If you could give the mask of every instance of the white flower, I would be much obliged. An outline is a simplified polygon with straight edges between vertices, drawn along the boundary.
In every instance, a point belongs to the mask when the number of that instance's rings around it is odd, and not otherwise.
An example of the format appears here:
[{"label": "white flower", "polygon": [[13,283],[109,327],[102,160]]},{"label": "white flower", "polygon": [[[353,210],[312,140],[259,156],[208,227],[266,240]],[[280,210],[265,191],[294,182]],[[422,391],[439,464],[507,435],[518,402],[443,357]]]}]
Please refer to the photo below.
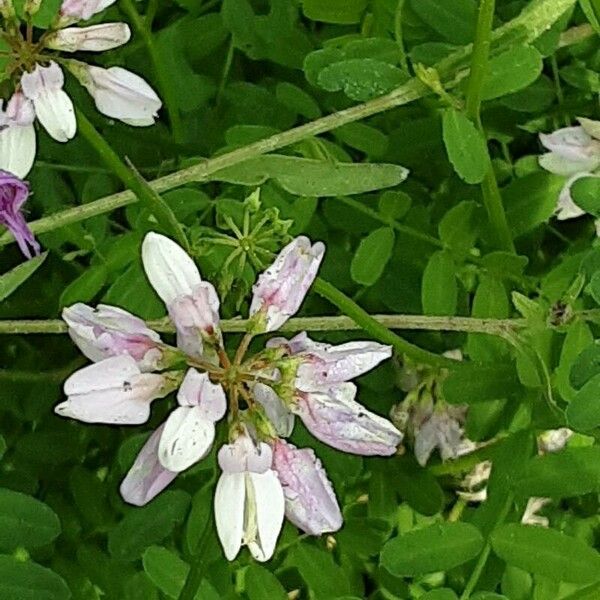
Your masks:
[{"label": "white flower", "polygon": [[6,110],[2,111],[0,102],[0,170],[7,171],[22,179],[26,177],[34,163],[36,151],[36,138],[33,124],[35,113],[32,103],[20,92],[15,92],[7,104]]},{"label": "white flower", "polygon": [[60,9],[60,14],[63,18],[61,24],[64,23],[80,20],[85,20],[89,19],[94,15],[104,10],[116,2],[116,0],[63,0]]},{"label": "white flower", "polygon": [[117,119],[134,126],[148,126],[154,123],[162,103],[154,90],[140,76],[120,67],[113,67],[106,69],[73,61],[68,65],[71,71],[92,96],[99,111],[109,117]]},{"label": "white flower", "polygon": [[32,101],[37,118],[51,137],[60,142],[65,142],[73,138],[76,132],[76,121],[73,103],[63,89],[64,77],[61,68],[52,60],[46,68],[37,63],[32,73],[24,73],[21,79],[22,90],[25,97]]},{"label": "white flower", "polygon": [[215,493],[214,509],[218,535],[228,560],[234,560],[243,545],[247,545],[253,557],[262,562],[269,560],[274,553],[275,545],[283,523],[285,503],[282,487],[277,475],[271,468],[272,462],[272,450],[266,443],[255,444],[247,434],[242,434],[231,444],[225,445],[219,450],[218,460],[223,472],[219,479]]}]

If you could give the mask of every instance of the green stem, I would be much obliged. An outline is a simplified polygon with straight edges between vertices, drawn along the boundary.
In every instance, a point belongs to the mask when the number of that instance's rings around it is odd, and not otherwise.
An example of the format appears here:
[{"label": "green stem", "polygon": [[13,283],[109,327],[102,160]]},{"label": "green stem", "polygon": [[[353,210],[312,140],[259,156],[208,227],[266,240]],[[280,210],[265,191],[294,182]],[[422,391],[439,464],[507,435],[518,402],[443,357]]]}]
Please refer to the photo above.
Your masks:
[{"label": "green stem", "polygon": [[[519,330],[527,326],[526,319],[491,319],[453,316],[443,317],[420,315],[370,315],[366,313],[370,322],[374,321],[386,329],[438,331],[450,331],[474,333],[483,333],[505,337],[508,332]],[[350,316],[293,317],[278,330],[284,333],[295,333],[301,331],[353,331],[363,329],[363,325]],[[67,332],[67,325],[60,319],[41,320],[0,320],[0,335],[41,334],[63,334]],[[220,320],[220,328],[225,333],[244,333],[249,323],[248,319],[233,318]],[[174,333],[175,329],[169,319],[163,319],[147,321],[148,327],[160,333]]]},{"label": "green stem", "polygon": [[[206,181],[212,173],[309,138],[429,95],[431,90],[415,78],[390,93],[365,103],[346,109],[221,155],[196,165],[154,180],[149,184],[157,193],[170,190],[192,181]],[[516,43],[529,43],[543,33],[574,4],[576,0],[538,0],[529,4],[519,16],[497,29],[492,36],[498,51]],[[30,223],[33,234],[40,234],[114,210],[137,201],[136,195],[129,190],[57,213]],[[472,50],[470,45],[460,49],[436,65],[436,70],[446,79],[448,88],[457,85],[469,73],[467,62]],[[13,236],[8,232],[0,236],[0,247],[14,242]]]},{"label": "green stem", "polygon": [[[468,600],[476,586],[482,573],[491,552],[491,543],[488,538],[468,581],[460,597],[460,600]],[[513,497],[512,493],[509,493],[494,525],[494,529],[500,525],[506,518],[508,514],[513,501]]]},{"label": "green stem", "polygon": [[[477,25],[472,55],[471,65],[466,98],[466,114],[477,126],[485,136],[481,123],[480,114],[483,87],[486,76],[492,36],[492,30],[495,6],[495,0],[480,0]],[[514,246],[503,205],[501,196],[488,152],[488,169],[481,186],[484,203],[495,239],[494,245],[500,249],[515,253]]]},{"label": "green stem", "polygon": [[189,244],[179,222],[167,204],[140,176],[126,165],[82,112],[77,109],[78,128],[81,133],[99,154],[102,160],[132,193],[145,203],[160,225],[172,234],[175,239],[185,248],[189,251]]},{"label": "green stem", "polygon": [[212,519],[208,518],[206,523],[198,546],[199,550],[198,554],[193,557],[193,562],[190,567],[184,586],[179,595],[178,600],[194,600],[201,583],[204,576],[206,560],[207,559],[206,552],[209,545],[208,541],[213,523]]},{"label": "green stem", "polygon": [[176,143],[181,144],[185,139],[185,131],[177,104],[176,92],[167,75],[169,71],[169,67],[165,64],[163,54],[160,53],[155,43],[151,28],[150,22],[143,18],[138,12],[133,0],[121,0],[121,5],[124,11],[128,16],[134,28],[143,41],[153,64],[154,70],[162,98],[164,99],[165,106],[168,113],[174,139]]},{"label": "green stem", "polygon": [[351,299],[331,284],[318,277],[314,284],[314,290],[340,309],[343,313],[351,318],[369,334],[383,343],[392,345],[398,354],[403,354],[420,363],[443,367],[452,368],[456,367],[457,361],[429,352],[418,347],[405,340],[380,323]]}]

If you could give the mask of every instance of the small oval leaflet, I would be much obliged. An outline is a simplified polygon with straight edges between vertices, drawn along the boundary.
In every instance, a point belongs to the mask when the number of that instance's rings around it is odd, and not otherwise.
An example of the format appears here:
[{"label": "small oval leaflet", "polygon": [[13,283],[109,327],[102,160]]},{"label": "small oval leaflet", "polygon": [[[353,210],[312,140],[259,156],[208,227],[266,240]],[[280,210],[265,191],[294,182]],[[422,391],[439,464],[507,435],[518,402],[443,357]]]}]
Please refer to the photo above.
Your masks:
[{"label": "small oval leaflet", "polygon": [[600,577],[600,554],[581,540],[563,534],[555,530],[534,526],[521,525],[512,523],[500,527],[491,534],[492,548],[497,555],[506,562],[529,572],[552,580],[583,584],[597,581]]},{"label": "small oval leaflet", "polygon": [[462,522],[446,522],[411,531],[394,538],[385,544],[381,556],[381,564],[395,576],[416,576],[439,571],[445,571],[471,560],[483,549],[484,541],[482,535],[474,525]]}]

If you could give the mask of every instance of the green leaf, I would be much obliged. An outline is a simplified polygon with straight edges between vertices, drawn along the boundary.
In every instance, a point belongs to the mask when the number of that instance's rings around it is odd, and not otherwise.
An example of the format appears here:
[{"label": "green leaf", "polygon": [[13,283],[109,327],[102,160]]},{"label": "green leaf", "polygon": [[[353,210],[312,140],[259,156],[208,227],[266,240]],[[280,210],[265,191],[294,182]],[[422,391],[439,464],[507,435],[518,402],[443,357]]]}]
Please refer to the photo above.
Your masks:
[{"label": "green leaf", "polygon": [[285,563],[297,568],[301,576],[317,599],[322,600],[339,597],[350,593],[350,588],[348,580],[341,567],[334,562],[331,554],[307,543],[299,543],[291,548]]},{"label": "green leaf", "polygon": [[40,255],[26,261],[18,265],[9,271],[0,276],[0,302],[6,298],[11,294],[31,276],[43,263],[49,254],[45,252]]},{"label": "green leaf", "polygon": [[452,589],[448,588],[438,588],[425,593],[424,595],[420,596],[420,600],[456,600],[459,598],[456,594]]},{"label": "green leaf", "polygon": [[334,162],[279,155],[267,155],[248,160],[238,165],[221,170],[209,177],[214,180],[249,186],[259,186],[269,179],[273,179],[288,192],[295,195],[324,197],[359,194],[398,185],[407,177],[408,171],[401,166],[382,163],[350,163]]},{"label": "green leaf", "polygon": [[336,62],[327,66],[320,71],[317,78],[318,85],[329,92],[343,91],[351,99],[362,102],[375,98],[391,91],[408,80],[408,75],[398,68],[385,62],[370,58],[356,58]]},{"label": "green leaf", "polygon": [[579,0],[579,4],[587,19],[592,26],[596,34],[600,34],[600,6],[596,0]]},{"label": "green leaf", "polygon": [[489,100],[510,94],[525,88],[536,80],[542,72],[543,62],[540,52],[532,46],[515,46],[503,53],[491,59],[488,64],[487,75],[482,86],[482,100]]},{"label": "green leaf", "polygon": [[453,371],[443,383],[442,388],[445,400],[452,404],[468,404],[505,398],[521,389],[515,368],[512,364],[500,363],[495,364],[481,363],[466,363]]},{"label": "green leaf", "polygon": [[33,562],[23,562],[11,556],[0,556],[0,599],[5,600],[67,600],[71,598],[71,592],[62,578],[54,572]]},{"label": "green leaf", "polygon": [[430,258],[424,271],[421,289],[421,298],[424,313],[430,315],[454,315],[457,307],[458,287],[455,274],[456,266],[450,254],[445,251],[440,251],[433,254]]},{"label": "green leaf", "polygon": [[386,543],[381,554],[381,564],[395,576],[417,576],[435,572],[448,570],[465,563],[477,556],[484,546],[484,539],[478,529],[469,523],[457,522],[438,523],[400,535]]},{"label": "green leaf", "polygon": [[104,264],[99,264],[88,268],[78,277],[72,281],[63,291],[60,297],[59,304],[62,307],[69,306],[77,302],[90,302],[102,290],[106,283],[108,275],[107,269]]},{"label": "green leaf", "polygon": [[568,448],[558,453],[553,453],[532,458],[526,463],[515,484],[516,491],[525,498],[533,496],[548,497],[558,499],[572,497],[600,491],[600,446],[579,448]]},{"label": "green leaf", "polygon": [[334,130],[335,137],[349,146],[363,152],[369,156],[376,158],[384,155],[388,147],[388,137],[378,129],[361,123],[350,123]]},{"label": "green leaf", "polygon": [[[574,367],[584,351],[593,343],[593,335],[587,323],[581,319],[572,323],[567,331],[562,347],[560,357],[559,364],[556,370],[556,385],[562,397],[567,401],[571,401],[575,394],[575,390],[571,385],[570,380],[570,376]],[[600,349],[599,347],[598,358],[600,361]]]},{"label": "green leaf", "polygon": [[267,569],[257,564],[251,564],[246,571],[245,576],[245,590],[249,600],[286,600],[288,596],[285,590],[277,578]]},{"label": "green leaf", "polygon": [[9,552],[21,546],[27,549],[31,549],[48,544],[54,540],[61,532],[61,526],[58,517],[50,507],[38,500],[25,494],[0,487],[0,551]]},{"label": "green leaf", "polygon": [[577,179],[573,184],[571,188],[571,196],[576,205],[588,213],[596,217],[600,217],[600,178],[591,176]]},{"label": "green leaf", "polygon": [[463,201],[452,208],[446,213],[438,225],[438,229],[440,240],[450,249],[458,252],[465,253],[471,249],[478,237],[483,219],[480,207],[474,201]]},{"label": "green leaf", "polygon": [[126,561],[134,561],[141,557],[146,548],[163,540],[170,534],[176,525],[182,522],[185,517],[190,501],[190,496],[185,492],[179,490],[164,492],[149,504],[141,508],[131,509],[120,522],[109,532],[108,541],[108,547],[112,557]]},{"label": "green leaf", "polygon": [[476,16],[476,3],[472,0],[453,0],[449,2],[445,0],[411,0],[410,6],[428,25],[449,41],[459,45],[466,44],[472,41],[475,32]]},{"label": "green leaf", "polygon": [[359,23],[368,3],[367,0],[302,0],[302,7],[304,15],[311,20],[343,25]]},{"label": "green leaf", "polygon": [[167,596],[175,600],[179,597],[180,593],[183,588],[190,568],[188,564],[184,561],[174,552],[166,548],[159,546],[150,546],[145,551],[143,555],[142,560],[144,570],[153,583]]},{"label": "green leaf", "polygon": [[576,389],[580,389],[591,379],[596,375],[600,374],[600,339],[585,347],[581,352],[574,360],[571,366],[569,377],[570,384]]},{"label": "green leaf", "polygon": [[382,274],[391,256],[393,250],[395,238],[394,231],[390,228],[384,227],[371,232],[366,238],[364,238],[361,242],[353,258],[350,269],[352,278],[355,282],[367,286],[371,286],[375,284]]},{"label": "green leaf", "polygon": [[482,134],[463,112],[453,109],[447,109],[443,115],[443,139],[449,159],[458,175],[466,182],[470,184],[482,183],[489,166],[488,152],[485,139]]},{"label": "green leaf", "polygon": [[600,425],[600,374],[593,377],[582,386],[577,392],[566,409],[566,415],[569,426],[577,431],[589,431]]},{"label": "green leaf", "polygon": [[421,514],[431,516],[441,511],[444,503],[444,493],[436,478],[426,469],[422,468],[416,461],[413,456],[406,455],[388,460],[394,476],[393,478],[397,485],[397,490],[400,496],[415,510]]},{"label": "green leaf", "polygon": [[503,561],[532,573],[552,580],[582,584],[594,582],[600,579],[600,554],[581,540],[563,534],[554,530],[540,527],[515,524],[507,524],[496,529],[491,536],[491,543],[494,551]]}]

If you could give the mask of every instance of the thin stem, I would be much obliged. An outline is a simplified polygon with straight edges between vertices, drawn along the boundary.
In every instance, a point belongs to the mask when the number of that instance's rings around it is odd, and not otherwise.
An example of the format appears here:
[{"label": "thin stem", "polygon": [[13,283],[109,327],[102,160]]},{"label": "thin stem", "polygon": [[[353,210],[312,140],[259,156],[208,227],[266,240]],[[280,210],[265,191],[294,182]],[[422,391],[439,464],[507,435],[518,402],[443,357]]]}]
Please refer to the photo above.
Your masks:
[{"label": "thin stem", "polygon": [[374,319],[361,307],[331,284],[317,277],[314,286],[314,290],[340,309],[343,313],[350,317],[368,333],[380,341],[392,345],[398,354],[404,354],[417,362],[436,366],[452,368],[456,367],[457,362],[447,358],[422,349],[405,340]]},{"label": "thin stem", "polygon": [[82,112],[77,110],[77,118],[79,131],[94,148],[98,153],[103,161],[132,193],[145,203],[150,211],[160,224],[168,230],[185,249],[189,250],[189,244],[179,222],[166,202],[144,181],[142,177],[126,165]]},{"label": "thin stem", "polygon": [[[491,552],[491,543],[488,538],[468,581],[460,597],[460,600],[468,600],[476,586],[482,573]],[[494,525],[494,529],[500,525],[506,518],[510,510],[513,500],[513,495],[510,491]]]},{"label": "thin stem", "polygon": [[[156,192],[164,192],[193,181],[200,182],[208,180],[210,175],[220,170],[337,128],[348,123],[354,122],[424,97],[431,93],[430,89],[417,79],[413,78],[392,92],[369,101],[340,111],[213,158],[154,180],[149,184]],[[576,0],[542,0],[529,4],[516,18],[497,29],[492,36],[499,50],[510,44],[531,42],[544,32],[574,4]],[[136,195],[128,190],[50,215],[29,224],[33,234],[40,234],[114,210],[137,201]],[[469,71],[467,62],[472,50],[472,46],[464,46],[436,65],[436,70],[444,77],[447,87],[455,86],[465,78]],[[11,233],[7,232],[0,237],[0,247],[15,242]]]},{"label": "thin stem", "polygon": [[[492,30],[495,6],[495,0],[480,0],[476,31],[466,98],[466,113],[485,136],[485,134],[481,125],[480,112],[483,86],[487,72],[488,61],[492,36]],[[488,165],[487,172],[481,186],[484,203],[495,239],[494,245],[500,249],[515,253],[514,246],[503,205],[501,196],[488,152]]]},{"label": "thin stem", "polygon": [[405,0],[399,0],[395,11],[394,20],[394,35],[399,48],[400,58],[400,63],[405,72],[409,73],[409,67],[407,59],[402,26],[402,17]]},{"label": "thin stem", "polygon": [[241,365],[244,357],[253,338],[253,334],[249,333],[245,333],[237,349],[234,359],[233,364],[237,366]]},{"label": "thin stem", "polygon": [[[404,330],[453,331],[475,333],[486,333],[503,337],[508,332],[526,327],[526,319],[499,319],[450,316],[451,317],[400,314],[396,315],[368,315],[371,320],[386,328]],[[351,331],[363,329],[362,325],[349,316],[293,317],[278,330],[285,333],[293,333],[301,331]],[[0,320],[0,334],[67,334],[67,325],[60,319],[48,320]],[[244,333],[248,325],[248,319],[234,318],[219,321],[221,330],[226,333]],[[152,330],[163,333],[175,333],[175,328],[168,319],[146,321]],[[584,317],[589,320],[600,319],[600,315],[588,310]]]},{"label": "thin stem", "polygon": [[168,79],[169,67],[165,64],[164,57],[159,51],[155,43],[151,28],[151,21],[143,18],[138,12],[133,0],[121,0],[121,5],[124,11],[128,16],[134,28],[143,41],[153,64],[154,70],[160,91],[165,103],[165,106],[168,113],[174,139],[176,143],[181,144],[185,139],[185,131],[177,105],[177,98],[175,93],[175,89]]},{"label": "thin stem", "polygon": [[207,550],[210,546],[208,542],[213,524],[212,519],[208,518],[206,522],[198,547],[198,554],[192,557],[194,560],[190,567],[185,583],[179,595],[178,600],[194,600],[199,587],[202,582],[204,575],[205,566],[207,561]]}]

